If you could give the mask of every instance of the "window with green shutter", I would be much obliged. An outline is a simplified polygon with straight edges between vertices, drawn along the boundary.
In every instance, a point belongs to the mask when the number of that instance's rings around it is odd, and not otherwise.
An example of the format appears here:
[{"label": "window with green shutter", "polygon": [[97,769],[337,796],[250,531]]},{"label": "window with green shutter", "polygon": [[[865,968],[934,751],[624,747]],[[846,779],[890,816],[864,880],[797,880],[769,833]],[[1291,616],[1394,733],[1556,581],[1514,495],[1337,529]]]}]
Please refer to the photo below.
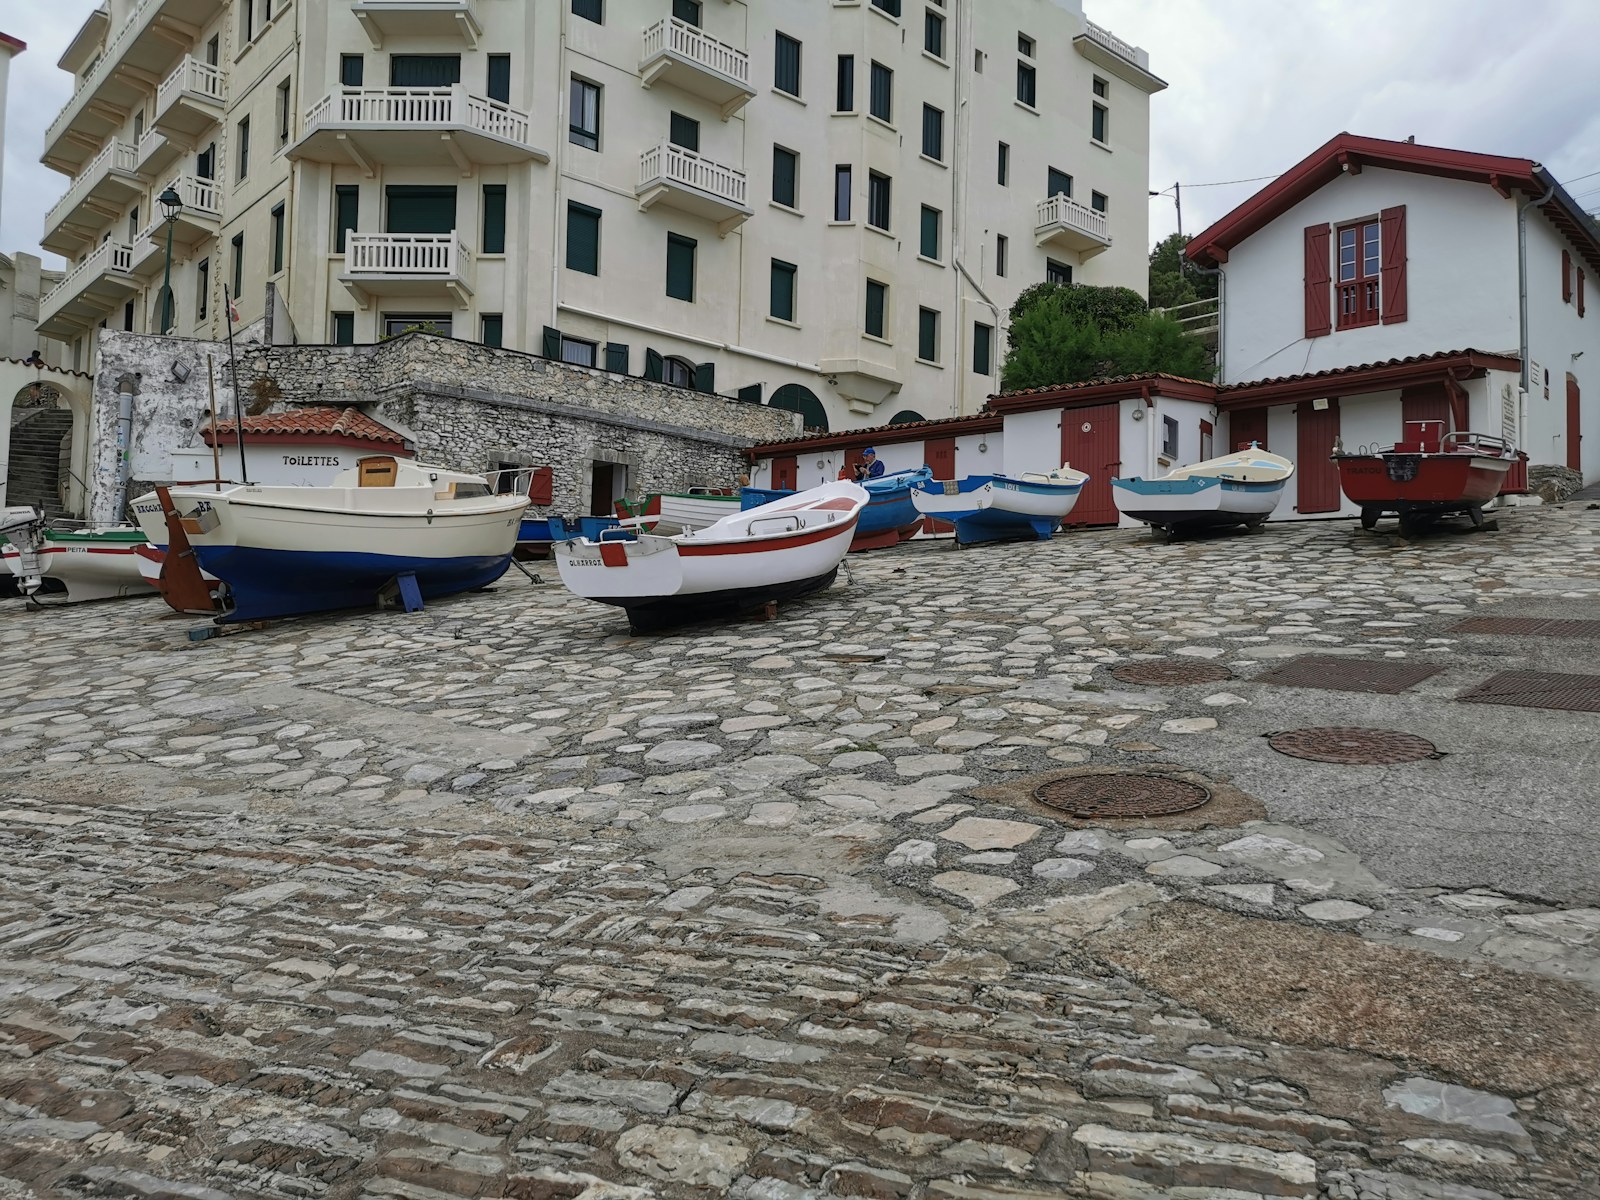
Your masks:
[{"label": "window with green shutter", "polygon": [[482,192],[483,220],[481,254],[503,254],[505,250],[506,210],[506,185],[483,185]]},{"label": "window with green shutter", "polygon": [[270,215],[272,238],[272,272],[277,273],[284,270],[285,204],[281,202],[270,209]]},{"label": "window with green shutter", "polygon": [[571,12],[574,14],[597,24],[603,23],[603,0],[571,0]]},{"label": "window with green shutter", "polygon": [[1053,167],[1048,167],[1047,172],[1047,196],[1063,195],[1070,198],[1072,194],[1072,176]]},{"label": "window with green shutter", "polygon": [[450,233],[456,229],[456,188],[452,186],[388,185],[385,189],[387,211],[385,231],[407,233]]},{"label": "window with green shutter", "polygon": [[920,246],[921,257],[937,260],[941,257],[941,212],[925,205],[921,207]]},{"label": "window with green shutter", "polygon": [[681,235],[669,233],[667,241],[666,294],[670,297],[693,303],[695,292],[695,261],[697,242]]},{"label": "window with green shutter", "polygon": [[332,316],[333,334],[333,344],[342,346],[354,344],[354,314],[350,312],[334,312]]},{"label": "window with green shutter", "polygon": [[336,230],[335,253],[345,253],[348,233],[355,230],[358,226],[359,204],[359,188],[355,185],[335,185],[335,226]]},{"label": "window with green shutter", "polygon": [[486,73],[486,94],[489,99],[503,103],[510,104],[510,54],[488,54],[487,58]]},{"label": "window with green shutter", "polygon": [[772,198],[775,203],[791,208],[797,207],[797,183],[798,155],[784,147],[775,146],[773,152],[773,173]]},{"label": "window with green shutter", "polygon": [[600,233],[601,211],[588,206],[568,201],[566,265],[569,269],[599,276]]},{"label": "window with green shutter", "polygon": [[795,299],[797,268],[795,264],[776,259],[771,259],[770,312],[774,318],[791,322],[795,320]]},{"label": "window with green shutter", "polygon": [[408,88],[446,88],[461,82],[461,55],[433,55],[395,54],[390,56],[390,86]]},{"label": "window with green shutter", "polygon": [[616,343],[607,343],[605,349],[606,370],[620,374],[628,374],[630,367],[630,352],[628,344]]},{"label": "window with green shutter", "polygon": [[677,112],[671,112],[669,123],[669,140],[674,144],[692,152],[698,153],[700,146],[700,122]]},{"label": "window with green shutter", "polygon": [[674,17],[692,26],[699,27],[702,21],[702,5],[700,0],[673,0],[672,11]]},{"label": "window with green shutter", "polygon": [[927,53],[942,60],[944,58],[945,18],[931,9],[925,10],[924,37],[924,48]]},{"label": "window with green shutter", "polygon": [[839,55],[838,62],[836,92],[836,111],[843,113],[855,111],[854,91],[855,75],[855,59],[853,55]]},{"label": "window with green shutter", "polygon": [[939,358],[938,347],[938,335],[939,315],[937,311],[921,307],[919,316],[918,358],[930,362],[937,362]]},{"label": "window with green shutter", "polygon": [[893,120],[893,71],[881,64],[873,61],[870,68],[869,114],[891,125]]},{"label": "window with green shutter", "polygon": [[503,345],[503,314],[483,314],[481,318],[481,343],[488,346],[499,347]]},{"label": "window with green shutter", "polygon": [[346,54],[340,56],[340,75],[341,85],[348,88],[359,88],[363,86],[364,68],[364,60],[362,55],[356,54]]},{"label": "window with green shutter", "polygon": [[866,286],[865,332],[870,336],[882,338],[885,336],[888,289],[887,285],[876,281],[868,280]]},{"label": "window with green shutter", "polygon": [[937,161],[943,161],[943,112],[925,103],[923,109],[922,132],[922,154]]},{"label": "window with green shutter", "polygon": [[976,323],[974,327],[973,350],[973,369],[975,373],[986,376],[992,374],[992,327],[981,323]]},{"label": "window with green shutter", "polygon": [[891,227],[892,198],[891,194],[892,182],[889,177],[873,172],[869,172],[868,206],[867,219],[868,224],[887,232]]},{"label": "window with green shutter", "polygon": [[787,35],[778,32],[775,36],[775,75],[774,86],[777,90],[797,97],[801,95],[801,42]]}]

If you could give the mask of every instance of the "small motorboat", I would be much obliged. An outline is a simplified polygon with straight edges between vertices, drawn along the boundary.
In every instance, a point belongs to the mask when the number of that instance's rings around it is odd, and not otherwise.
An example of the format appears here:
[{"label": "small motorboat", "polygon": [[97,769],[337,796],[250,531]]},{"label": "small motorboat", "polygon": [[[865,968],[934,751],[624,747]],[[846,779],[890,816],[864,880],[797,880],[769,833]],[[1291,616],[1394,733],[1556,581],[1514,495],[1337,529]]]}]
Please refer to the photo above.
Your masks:
[{"label": "small motorboat", "polygon": [[1090,475],[1065,465],[1048,473],[1027,473],[1015,478],[1001,474],[970,476],[960,480],[922,480],[912,485],[911,498],[918,513],[954,524],[957,546],[1022,538],[1049,539],[1075,505]]},{"label": "small motorboat", "polygon": [[693,488],[681,493],[650,493],[639,501],[617,500],[616,513],[626,526],[644,532],[678,533],[707,527],[740,508],[740,496],[736,491],[707,488]]},{"label": "small motorboat", "polygon": [[218,623],[248,621],[369,605],[393,591],[410,611],[428,600],[488,586],[508,570],[528,495],[493,492],[486,477],[385,456],[367,456],[336,476],[329,486],[232,485],[221,487],[172,487],[169,495],[200,570],[223,581],[223,607]]},{"label": "small motorboat", "polygon": [[704,528],[679,535],[633,534],[621,529],[602,531],[599,539],[579,538],[557,543],[553,552],[563,584],[580,597],[624,608],[633,632],[645,633],[700,620],[729,616],[824,589],[831,583],[849,547],[869,493],[852,482],[835,482],[733,513]]},{"label": "small motorboat", "polygon": [[[860,485],[868,492],[869,500],[860,515],[851,548],[855,552],[890,547],[913,536],[921,525],[921,517],[912,500],[911,492],[914,484],[932,479],[931,468],[924,466],[911,470],[904,470],[865,480]],[[741,507],[748,509],[794,493],[790,491],[746,487],[741,490]]]},{"label": "small motorboat", "polygon": [[1396,514],[1401,534],[1412,534],[1445,516],[1467,515],[1475,527],[1484,524],[1483,506],[1501,493],[1511,469],[1527,458],[1502,437],[1471,432],[1443,434],[1443,421],[1406,421],[1404,439],[1387,448],[1346,453],[1337,445],[1332,457],[1338,468],[1343,494],[1359,508],[1362,527],[1371,530],[1386,513]]},{"label": "small motorboat", "polygon": [[1121,513],[1175,537],[1188,530],[1239,525],[1254,528],[1266,521],[1281,499],[1286,482],[1294,474],[1294,464],[1253,444],[1244,450],[1176,469],[1159,479],[1147,480],[1138,477],[1111,480],[1114,502]]},{"label": "small motorboat", "polygon": [[153,594],[139,570],[135,550],[148,540],[139,529],[129,526],[71,529],[50,528],[33,508],[8,508],[0,511],[0,554],[14,582],[15,593],[35,600],[68,603]]}]

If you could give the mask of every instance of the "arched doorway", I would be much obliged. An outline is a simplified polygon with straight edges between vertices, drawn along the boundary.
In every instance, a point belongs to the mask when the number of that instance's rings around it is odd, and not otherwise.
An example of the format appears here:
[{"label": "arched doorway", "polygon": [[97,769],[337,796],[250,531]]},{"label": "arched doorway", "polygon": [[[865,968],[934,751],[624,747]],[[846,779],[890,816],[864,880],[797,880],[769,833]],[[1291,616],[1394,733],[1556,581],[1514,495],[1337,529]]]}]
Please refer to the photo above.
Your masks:
[{"label": "arched doorway", "polygon": [[35,506],[51,517],[81,517],[85,511],[90,397],[90,378],[70,371],[13,360],[0,360],[0,504]]},{"label": "arched doorway", "polygon": [[892,417],[888,423],[892,425],[921,422],[927,419],[913,410],[901,410]]},{"label": "arched doorway", "polygon": [[769,402],[769,407],[795,412],[802,416],[804,428],[809,432],[826,432],[830,429],[826,412],[818,398],[808,388],[798,384],[786,384],[776,389]]}]

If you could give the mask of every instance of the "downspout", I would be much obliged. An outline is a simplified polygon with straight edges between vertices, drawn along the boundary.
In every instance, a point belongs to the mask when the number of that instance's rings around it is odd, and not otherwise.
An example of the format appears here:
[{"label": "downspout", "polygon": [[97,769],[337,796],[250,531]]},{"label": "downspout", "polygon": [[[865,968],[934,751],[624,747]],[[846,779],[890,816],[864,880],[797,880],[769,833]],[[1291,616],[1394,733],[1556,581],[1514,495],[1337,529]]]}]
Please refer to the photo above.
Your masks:
[{"label": "downspout", "polygon": [[[1521,386],[1523,407],[1530,390],[1528,288],[1526,214],[1530,208],[1541,205],[1549,201],[1555,193],[1556,183],[1552,180],[1544,194],[1536,199],[1530,199],[1519,207],[1517,216],[1518,224],[1519,310],[1519,354],[1521,361]],[[1522,431],[1521,426],[1526,412],[1519,412],[1519,435]],[[1542,173],[1542,167],[1534,166],[1535,173]]]},{"label": "downspout", "polygon": [[1145,470],[1154,476],[1157,466],[1157,452],[1155,410],[1155,402],[1151,395],[1150,385],[1146,383],[1140,386],[1140,398],[1144,404],[1145,423],[1147,427],[1147,454]]},{"label": "downspout", "polygon": [[[565,252],[562,201],[562,179],[561,160],[567,140],[563,131],[569,123],[570,81],[558,90],[557,119],[557,147],[553,156],[554,180],[553,192],[551,284],[550,327],[559,329],[559,289],[560,267]],[[558,48],[558,77],[565,76],[568,32],[568,11],[571,5],[560,5],[560,34]],[[527,176],[531,196],[533,172],[529,171]],[[532,5],[528,14],[531,19]]]}]

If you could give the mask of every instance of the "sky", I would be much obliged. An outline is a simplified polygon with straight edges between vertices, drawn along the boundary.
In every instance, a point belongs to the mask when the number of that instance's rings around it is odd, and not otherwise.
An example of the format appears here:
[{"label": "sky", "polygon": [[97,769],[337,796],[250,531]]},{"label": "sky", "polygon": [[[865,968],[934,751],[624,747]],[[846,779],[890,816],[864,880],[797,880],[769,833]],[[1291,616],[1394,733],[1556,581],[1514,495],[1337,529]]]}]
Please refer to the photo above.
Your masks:
[{"label": "sky", "polygon": [[[1595,0],[1265,0],[1084,0],[1089,19],[1149,51],[1151,69],[1171,85],[1152,99],[1150,180],[1151,243],[1178,228],[1171,184],[1181,183],[1184,232],[1193,236],[1339,131],[1533,159],[1552,171],[1590,210],[1600,210],[1600,77],[1592,68],[1593,47],[1600,41],[1600,3]],[[0,251],[36,251],[44,215],[65,190],[68,180],[38,162],[44,129],[71,95],[71,76],[54,66],[67,41],[99,0],[2,0],[0,30],[22,39],[30,48],[12,61],[0,217]],[[749,0],[753,3],[815,3],[821,0]]]}]

